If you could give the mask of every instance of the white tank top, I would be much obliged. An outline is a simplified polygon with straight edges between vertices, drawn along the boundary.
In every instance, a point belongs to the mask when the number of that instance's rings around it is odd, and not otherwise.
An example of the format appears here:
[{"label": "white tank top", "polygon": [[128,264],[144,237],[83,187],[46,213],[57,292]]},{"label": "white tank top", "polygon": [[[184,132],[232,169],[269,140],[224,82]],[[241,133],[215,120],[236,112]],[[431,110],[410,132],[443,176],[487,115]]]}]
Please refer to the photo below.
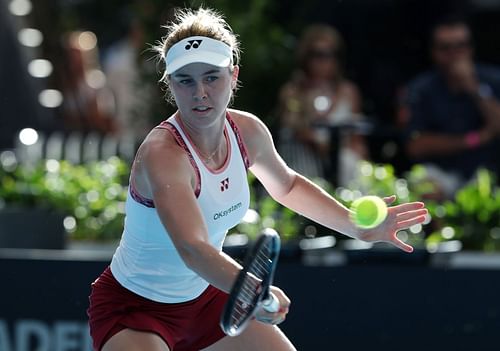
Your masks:
[{"label": "white tank top", "polygon": [[[154,301],[166,303],[175,303],[189,301],[199,296],[209,286],[207,282],[186,266],[174,246],[154,207],[153,201],[140,196],[135,190],[132,182],[130,182],[126,205],[126,213],[124,229],[120,243],[111,261],[111,270],[114,276],[121,285],[139,295]],[[236,125],[227,113],[224,132],[228,150],[228,156],[223,166],[217,170],[209,169],[201,160],[195,147],[183,129],[182,124],[173,117],[156,127],[169,130],[186,152],[197,175],[196,197],[208,229],[210,243],[218,250],[222,250],[222,245],[228,230],[238,224],[248,209],[250,197],[247,179],[248,158],[245,147]],[[178,213],[179,216],[190,216],[186,213]]]}]

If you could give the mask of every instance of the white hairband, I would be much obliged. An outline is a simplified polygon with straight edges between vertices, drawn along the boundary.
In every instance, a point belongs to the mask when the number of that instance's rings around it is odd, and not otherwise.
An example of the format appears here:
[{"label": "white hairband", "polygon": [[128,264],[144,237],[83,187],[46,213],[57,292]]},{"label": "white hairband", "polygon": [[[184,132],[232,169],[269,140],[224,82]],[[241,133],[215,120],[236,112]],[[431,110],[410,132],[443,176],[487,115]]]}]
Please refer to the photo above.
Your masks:
[{"label": "white hairband", "polygon": [[206,37],[200,36],[192,36],[182,40],[173,45],[168,51],[166,55],[166,74],[171,74],[186,65],[193,63],[204,63],[220,67],[227,67],[230,65],[232,57],[232,50],[230,46],[221,41]]}]

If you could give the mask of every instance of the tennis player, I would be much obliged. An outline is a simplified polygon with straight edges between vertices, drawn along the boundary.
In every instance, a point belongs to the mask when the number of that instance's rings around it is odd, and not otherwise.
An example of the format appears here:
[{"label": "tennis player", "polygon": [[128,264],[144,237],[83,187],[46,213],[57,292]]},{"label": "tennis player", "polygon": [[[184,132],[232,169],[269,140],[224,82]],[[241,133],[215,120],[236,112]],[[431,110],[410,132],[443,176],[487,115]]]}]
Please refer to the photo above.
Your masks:
[{"label": "tennis player", "polygon": [[[275,313],[259,311],[256,319],[238,337],[226,337],[218,324],[228,294],[241,266],[221,251],[226,232],[241,220],[249,206],[248,169],[256,176],[276,201],[321,224],[354,238],[363,240],[388,242],[410,253],[413,248],[395,237],[398,230],[423,222],[426,211],[420,202],[390,207],[387,219],[376,230],[362,231],[354,227],[349,218],[349,211],[319,187],[287,167],[276,151],[269,131],[257,117],[247,112],[227,108],[238,85],[239,44],[236,37],[222,17],[214,11],[202,8],[197,10],[179,10],[158,50],[166,65],[163,80],[167,85],[178,109],[176,113],[152,130],[139,148],[131,172],[123,236],[110,265],[92,285],[88,314],[94,350],[129,351],[137,350],[160,351],[228,350],[276,351],[296,349],[276,325],[285,320],[291,301],[278,287],[270,287],[280,302],[280,310]],[[395,201],[392,197],[385,200],[389,203]]]}]

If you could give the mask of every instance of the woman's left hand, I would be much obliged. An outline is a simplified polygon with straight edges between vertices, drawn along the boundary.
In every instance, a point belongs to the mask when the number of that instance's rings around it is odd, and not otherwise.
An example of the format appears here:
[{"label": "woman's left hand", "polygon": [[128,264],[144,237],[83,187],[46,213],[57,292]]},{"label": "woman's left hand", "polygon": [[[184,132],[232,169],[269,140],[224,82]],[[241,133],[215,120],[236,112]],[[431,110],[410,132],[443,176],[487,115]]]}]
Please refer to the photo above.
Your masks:
[{"label": "woman's left hand", "polygon": [[[414,225],[423,223],[425,220],[428,213],[423,202],[412,202],[388,207],[388,213],[386,219],[378,226],[372,229],[362,229],[358,236],[358,239],[369,242],[387,242],[397,247],[406,252],[410,253],[413,251],[413,247],[400,240],[397,236],[397,232],[408,228]],[[396,196],[393,196],[382,198],[388,206],[395,201]]]}]

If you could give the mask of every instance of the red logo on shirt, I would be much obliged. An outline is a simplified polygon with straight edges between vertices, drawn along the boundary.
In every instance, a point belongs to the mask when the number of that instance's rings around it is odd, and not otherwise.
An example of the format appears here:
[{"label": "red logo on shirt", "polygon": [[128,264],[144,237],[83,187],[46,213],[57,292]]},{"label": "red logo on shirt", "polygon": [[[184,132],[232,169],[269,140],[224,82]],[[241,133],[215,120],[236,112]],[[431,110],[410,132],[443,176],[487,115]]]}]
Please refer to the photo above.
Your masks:
[{"label": "red logo on shirt", "polygon": [[222,192],[228,189],[229,185],[229,178],[226,178],[220,182],[221,184],[220,188],[221,192]]}]

